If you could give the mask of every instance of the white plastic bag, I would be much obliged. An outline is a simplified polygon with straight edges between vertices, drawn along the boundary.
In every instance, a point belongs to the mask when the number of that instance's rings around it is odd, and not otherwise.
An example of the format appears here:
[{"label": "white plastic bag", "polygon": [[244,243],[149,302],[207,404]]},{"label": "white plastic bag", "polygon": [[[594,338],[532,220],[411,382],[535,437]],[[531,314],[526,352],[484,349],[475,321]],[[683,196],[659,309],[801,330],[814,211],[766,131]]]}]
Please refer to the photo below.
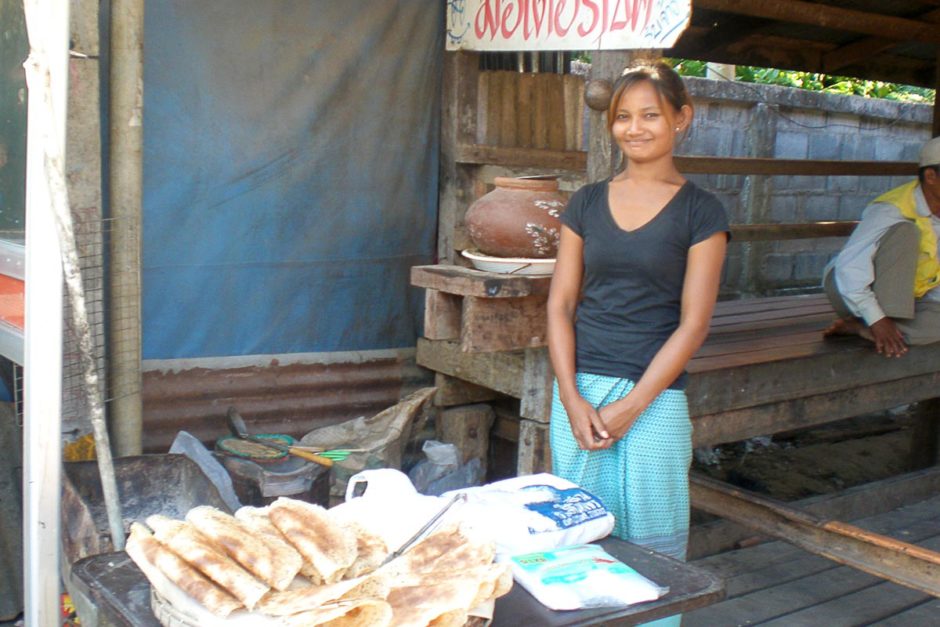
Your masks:
[{"label": "white plastic bag", "polygon": [[438,496],[445,492],[480,485],[483,478],[483,468],[480,459],[473,459],[465,464],[460,464],[460,455],[456,445],[427,439],[421,448],[427,458],[418,463],[408,474],[416,490],[421,494]]},{"label": "white plastic bag", "polygon": [[444,493],[441,497],[448,498],[457,493],[466,494],[467,501],[462,508],[462,515],[475,530],[491,538],[496,543],[498,559],[505,559],[513,555],[588,543],[608,536],[614,527],[614,517],[597,498],[570,481],[547,473],[542,473],[509,479],[482,486]]},{"label": "white plastic bag", "polygon": [[656,599],[668,592],[668,588],[661,587],[643,576],[596,545],[581,545],[559,549],[514,556],[510,560],[514,579],[544,605],[553,610],[572,610],[586,608],[626,606]]}]

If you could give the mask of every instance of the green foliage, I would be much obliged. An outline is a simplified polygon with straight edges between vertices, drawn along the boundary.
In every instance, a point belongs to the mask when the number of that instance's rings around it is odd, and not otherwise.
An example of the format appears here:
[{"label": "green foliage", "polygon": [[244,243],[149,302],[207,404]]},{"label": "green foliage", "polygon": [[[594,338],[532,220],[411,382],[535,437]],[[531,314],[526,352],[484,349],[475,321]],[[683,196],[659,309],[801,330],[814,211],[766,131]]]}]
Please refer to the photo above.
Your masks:
[{"label": "green foliage", "polygon": [[[908,102],[933,104],[936,90],[880,81],[868,80],[817,73],[745,66],[736,66],[736,80],[743,82],[778,85],[782,86],[847,95],[854,95],[869,98],[880,98]],[[682,59],[669,59],[671,64],[682,76],[705,76],[705,63],[701,61]]]}]

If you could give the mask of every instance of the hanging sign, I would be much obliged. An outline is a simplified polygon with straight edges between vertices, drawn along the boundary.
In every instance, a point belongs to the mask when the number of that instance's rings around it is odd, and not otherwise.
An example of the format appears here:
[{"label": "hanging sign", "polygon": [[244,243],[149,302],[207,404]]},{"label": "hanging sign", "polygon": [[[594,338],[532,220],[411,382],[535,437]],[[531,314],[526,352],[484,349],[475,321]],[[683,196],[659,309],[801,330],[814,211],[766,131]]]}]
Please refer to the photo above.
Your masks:
[{"label": "hanging sign", "polygon": [[488,51],[644,49],[672,47],[689,23],[691,11],[691,0],[447,0],[447,49]]}]

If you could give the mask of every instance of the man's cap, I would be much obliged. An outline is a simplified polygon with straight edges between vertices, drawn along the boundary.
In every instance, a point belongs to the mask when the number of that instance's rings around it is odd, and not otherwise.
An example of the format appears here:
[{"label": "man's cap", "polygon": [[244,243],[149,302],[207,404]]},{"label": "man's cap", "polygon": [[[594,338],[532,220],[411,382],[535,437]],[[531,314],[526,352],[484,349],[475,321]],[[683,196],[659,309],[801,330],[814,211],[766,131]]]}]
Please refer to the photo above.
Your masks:
[{"label": "man's cap", "polygon": [[940,136],[933,138],[924,145],[920,153],[919,163],[919,167],[934,166],[940,165]]}]

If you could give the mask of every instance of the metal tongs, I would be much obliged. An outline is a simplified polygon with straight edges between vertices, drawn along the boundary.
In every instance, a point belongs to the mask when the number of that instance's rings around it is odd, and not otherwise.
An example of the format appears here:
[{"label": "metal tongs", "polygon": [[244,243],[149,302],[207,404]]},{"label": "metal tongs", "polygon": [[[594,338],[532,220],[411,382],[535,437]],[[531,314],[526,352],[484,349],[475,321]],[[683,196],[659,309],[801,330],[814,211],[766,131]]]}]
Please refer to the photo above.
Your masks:
[{"label": "metal tongs", "polygon": [[450,508],[459,501],[466,501],[466,494],[462,493],[458,493],[452,497],[444,507],[438,512],[408,540],[395,551],[387,556],[384,561],[380,564],[380,568],[400,556],[420,540],[424,538],[436,525]]}]

